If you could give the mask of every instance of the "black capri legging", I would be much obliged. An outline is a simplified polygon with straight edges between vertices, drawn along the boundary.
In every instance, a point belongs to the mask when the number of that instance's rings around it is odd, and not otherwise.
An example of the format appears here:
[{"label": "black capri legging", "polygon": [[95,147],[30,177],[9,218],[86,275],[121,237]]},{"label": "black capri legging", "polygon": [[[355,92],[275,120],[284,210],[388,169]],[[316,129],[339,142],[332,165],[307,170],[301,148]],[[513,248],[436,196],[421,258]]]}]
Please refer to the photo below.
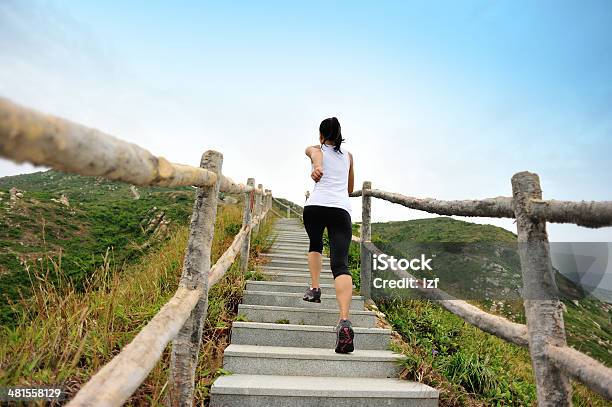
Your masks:
[{"label": "black capri legging", "polygon": [[350,214],[346,210],[341,208],[312,205],[304,206],[303,215],[304,225],[310,241],[309,248],[309,252],[317,252],[322,253],[323,245],[323,231],[327,227],[330,247],[330,262],[332,273],[335,278],[342,274],[351,275],[348,269],[348,252],[352,237],[352,224]]}]

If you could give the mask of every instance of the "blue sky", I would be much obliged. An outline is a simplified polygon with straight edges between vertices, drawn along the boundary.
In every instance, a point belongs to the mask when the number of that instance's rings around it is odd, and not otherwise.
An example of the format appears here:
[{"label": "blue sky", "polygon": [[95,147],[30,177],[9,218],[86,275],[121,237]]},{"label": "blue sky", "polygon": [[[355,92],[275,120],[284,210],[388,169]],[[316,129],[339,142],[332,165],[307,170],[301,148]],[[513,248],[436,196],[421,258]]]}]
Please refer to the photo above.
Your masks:
[{"label": "blue sky", "polygon": [[[540,174],[545,198],[612,200],[612,11],[611,1],[415,1],[201,2],[108,2],[3,0],[0,7],[0,94],[17,102],[94,127],[140,145],[173,161],[196,165],[203,150],[216,149],[225,153],[224,173],[241,182],[252,176],[279,195],[300,202],[311,185],[303,147],[316,142],[319,121],[334,114],[341,120],[347,148],[354,154],[357,184],[370,179],[377,188],[415,196],[460,199],[511,195],[510,178],[516,171],[529,170]],[[594,231],[567,225],[549,225],[552,241],[612,241],[612,228]],[[383,202],[374,202],[373,217],[379,221],[431,216]],[[0,176],[30,171],[34,168],[0,160]],[[515,230],[511,220],[477,220]],[[354,219],[360,219],[360,200],[353,200]]]}]

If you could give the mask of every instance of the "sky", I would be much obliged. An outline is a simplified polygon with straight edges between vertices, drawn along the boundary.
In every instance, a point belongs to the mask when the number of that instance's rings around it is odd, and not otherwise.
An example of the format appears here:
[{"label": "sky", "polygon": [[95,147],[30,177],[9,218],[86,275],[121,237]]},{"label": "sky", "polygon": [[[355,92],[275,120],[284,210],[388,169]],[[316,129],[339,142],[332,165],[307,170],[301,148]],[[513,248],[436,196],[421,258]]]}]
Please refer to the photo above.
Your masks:
[{"label": "sky", "polygon": [[[305,191],[312,188],[304,147],[317,143],[319,121],[334,115],[341,121],[346,149],[354,155],[357,190],[365,179],[376,188],[412,196],[445,199],[469,199],[511,195],[511,176],[525,169],[539,174],[545,199],[580,200],[612,200],[612,4],[607,0],[563,1],[311,1],[159,2],[151,1],[111,2],[0,0],[0,95],[23,105],[75,121],[139,145],[174,162],[197,165],[204,150],[215,149],[224,153],[223,173],[242,183],[250,176],[277,195],[302,204]],[[552,224],[548,226],[551,241],[612,241],[612,227],[597,230]],[[401,220],[433,216],[374,199],[372,214],[374,221]],[[0,176],[41,170],[0,159]],[[495,224],[516,232],[513,220],[472,219],[476,222]],[[361,220],[360,199],[352,199],[354,221]]]}]

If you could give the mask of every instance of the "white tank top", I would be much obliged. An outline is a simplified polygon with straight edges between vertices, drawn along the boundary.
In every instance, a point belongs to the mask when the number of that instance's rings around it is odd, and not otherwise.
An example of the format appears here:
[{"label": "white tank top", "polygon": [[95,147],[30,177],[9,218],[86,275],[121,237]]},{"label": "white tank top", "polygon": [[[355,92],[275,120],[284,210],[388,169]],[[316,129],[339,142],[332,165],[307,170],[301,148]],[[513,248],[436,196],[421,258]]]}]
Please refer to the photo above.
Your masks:
[{"label": "white tank top", "polygon": [[342,153],[335,151],[333,146],[323,144],[321,148],[323,155],[323,175],[319,181],[315,183],[314,187],[310,196],[306,201],[305,206],[313,205],[342,208],[351,214],[351,208],[348,193],[348,177],[350,165],[350,161],[349,152],[341,148]]}]

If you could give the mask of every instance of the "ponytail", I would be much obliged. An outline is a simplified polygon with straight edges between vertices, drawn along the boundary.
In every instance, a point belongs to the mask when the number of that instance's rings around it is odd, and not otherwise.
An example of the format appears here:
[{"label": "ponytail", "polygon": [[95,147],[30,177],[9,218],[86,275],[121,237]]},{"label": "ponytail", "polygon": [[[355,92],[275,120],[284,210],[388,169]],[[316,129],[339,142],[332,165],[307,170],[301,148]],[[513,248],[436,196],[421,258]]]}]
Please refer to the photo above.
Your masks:
[{"label": "ponytail", "polygon": [[331,117],[333,118],[328,118],[322,121],[319,128],[320,133],[323,137],[323,141],[332,141],[334,144],[334,151],[342,153],[340,147],[343,141],[346,141],[342,137],[340,123],[336,117]]}]

